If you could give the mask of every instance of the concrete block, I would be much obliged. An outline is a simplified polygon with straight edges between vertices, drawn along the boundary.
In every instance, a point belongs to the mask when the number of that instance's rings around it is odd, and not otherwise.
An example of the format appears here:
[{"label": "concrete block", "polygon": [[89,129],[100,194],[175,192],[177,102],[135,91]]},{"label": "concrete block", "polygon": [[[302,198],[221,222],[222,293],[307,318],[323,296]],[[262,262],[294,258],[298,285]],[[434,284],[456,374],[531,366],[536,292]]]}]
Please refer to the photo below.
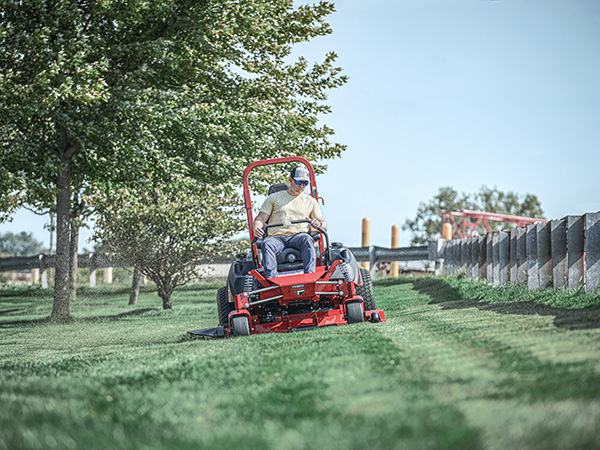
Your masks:
[{"label": "concrete block", "polygon": [[537,231],[538,265],[539,286],[542,289],[552,286],[552,269],[551,246],[551,242],[550,223],[536,223]]},{"label": "concrete block", "polygon": [[521,284],[526,284],[528,271],[527,270],[527,256],[526,233],[526,227],[518,227],[517,230],[517,282]]},{"label": "concrete block", "polygon": [[471,278],[475,279],[479,279],[479,262],[480,240],[480,236],[473,236],[471,246],[471,259],[472,263],[471,270]]},{"label": "concrete block", "polygon": [[585,253],[586,285],[586,291],[589,292],[596,291],[600,286],[600,212],[595,213],[589,213],[585,214],[584,249]]},{"label": "concrete block", "polygon": [[537,235],[537,228],[536,224],[531,224],[526,226],[526,241],[527,263],[527,285],[530,290],[540,288],[538,270],[538,258]]},{"label": "concrete block", "polygon": [[567,216],[567,254],[568,268],[567,283],[569,289],[576,289],[583,285],[584,281],[584,220],[582,216]]},{"label": "concrete block", "polygon": [[551,243],[552,269],[553,288],[557,289],[565,287],[567,284],[567,275],[568,271],[567,258],[567,223],[566,219],[550,221]]},{"label": "concrete block", "polygon": [[472,252],[473,242],[473,238],[468,236],[465,240],[465,246],[464,250],[466,263],[466,274],[467,278],[472,278],[473,276],[472,269],[473,265]]},{"label": "concrete block", "polygon": [[450,274],[451,256],[451,251],[452,241],[448,241],[445,247],[444,248],[444,256],[443,275],[445,275],[446,276]]},{"label": "concrete block", "polygon": [[493,284],[493,244],[492,233],[487,233],[486,236],[486,280],[487,284]]},{"label": "concrete block", "polygon": [[518,231],[516,228],[512,228],[509,233],[509,282],[513,283],[517,283],[517,269],[518,265],[517,252],[517,243]]},{"label": "concrete block", "polygon": [[479,244],[479,280],[487,280],[487,245],[485,236],[480,236],[478,240]]},{"label": "concrete block", "polygon": [[499,243],[499,232],[492,232],[492,261],[493,267],[492,265],[493,275],[492,283],[495,287],[500,284],[500,266]]},{"label": "concrete block", "polygon": [[443,273],[447,276],[451,274],[452,256],[453,241],[449,240],[444,248],[444,262]]},{"label": "concrete block", "polygon": [[498,232],[499,264],[499,282],[501,286],[505,285],[509,282],[510,268],[509,264],[510,258],[510,246],[509,235],[505,232],[502,231]]}]

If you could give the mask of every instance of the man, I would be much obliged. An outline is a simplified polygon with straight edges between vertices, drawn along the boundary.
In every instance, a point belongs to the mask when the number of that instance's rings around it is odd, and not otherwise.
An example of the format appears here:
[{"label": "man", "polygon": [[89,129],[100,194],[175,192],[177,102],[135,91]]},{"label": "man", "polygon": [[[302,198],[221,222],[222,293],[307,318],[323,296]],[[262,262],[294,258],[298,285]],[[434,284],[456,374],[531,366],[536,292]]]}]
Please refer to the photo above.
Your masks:
[{"label": "man", "polygon": [[323,217],[317,201],[312,197],[303,192],[310,180],[308,170],[302,165],[291,170],[288,189],[274,193],[267,197],[254,221],[254,235],[262,238],[264,234],[263,228],[266,223],[284,223],[281,227],[270,228],[268,237],[264,239],[262,246],[263,258],[263,264],[266,278],[278,277],[276,255],[287,247],[300,250],[302,254],[304,273],[315,272],[316,262],[316,253],[313,239],[308,233],[308,223],[290,224],[293,220],[311,219],[310,224],[314,227],[320,227],[327,231],[327,225]]}]

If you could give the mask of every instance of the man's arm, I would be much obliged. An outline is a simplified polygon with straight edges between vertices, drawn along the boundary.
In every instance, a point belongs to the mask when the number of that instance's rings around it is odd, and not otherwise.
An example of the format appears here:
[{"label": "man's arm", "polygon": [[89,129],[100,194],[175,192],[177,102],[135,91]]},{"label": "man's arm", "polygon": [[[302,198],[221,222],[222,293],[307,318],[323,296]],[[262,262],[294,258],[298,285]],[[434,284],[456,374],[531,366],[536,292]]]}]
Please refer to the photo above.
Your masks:
[{"label": "man's arm", "polygon": [[263,228],[267,222],[270,216],[267,214],[263,212],[259,212],[254,221],[254,233],[256,237],[260,238],[264,235],[264,231]]},{"label": "man's arm", "polygon": [[311,224],[314,227],[319,227],[327,231],[327,224],[324,218],[323,218],[321,210],[319,206],[318,201],[314,200],[313,203],[313,209],[310,214]]}]

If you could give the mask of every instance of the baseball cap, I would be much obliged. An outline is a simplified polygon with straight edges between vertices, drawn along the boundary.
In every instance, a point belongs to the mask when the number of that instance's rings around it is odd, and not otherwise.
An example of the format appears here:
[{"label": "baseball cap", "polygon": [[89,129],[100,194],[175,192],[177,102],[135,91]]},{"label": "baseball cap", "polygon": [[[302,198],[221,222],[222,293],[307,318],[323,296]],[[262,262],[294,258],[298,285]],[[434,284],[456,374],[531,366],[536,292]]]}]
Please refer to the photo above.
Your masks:
[{"label": "baseball cap", "polygon": [[302,181],[310,182],[309,172],[306,168],[302,166],[298,166],[291,171],[290,177],[295,180]]}]

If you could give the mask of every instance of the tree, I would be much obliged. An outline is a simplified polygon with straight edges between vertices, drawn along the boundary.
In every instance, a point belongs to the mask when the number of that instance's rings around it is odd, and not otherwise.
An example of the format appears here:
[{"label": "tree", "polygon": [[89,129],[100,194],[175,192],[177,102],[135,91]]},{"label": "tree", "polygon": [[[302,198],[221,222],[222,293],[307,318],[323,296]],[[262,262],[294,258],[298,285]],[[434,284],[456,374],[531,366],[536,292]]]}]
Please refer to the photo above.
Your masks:
[{"label": "tree", "polygon": [[294,8],[292,0],[174,0],[155,0],[151,2],[32,0],[25,9],[19,0],[4,2],[0,20],[0,153],[2,165],[15,181],[9,186],[27,191],[30,198],[49,194],[55,199],[57,231],[55,284],[52,319],[65,319],[70,316],[70,214],[73,190],[92,186],[114,190],[151,176],[168,179],[172,165],[180,166],[201,185],[234,186],[248,161],[273,156],[302,155],[317,162],[339,156],[344,147],[328,141],[333,131],[318,121],[321,115],[329,112],[326,92],[347,81],[334,64],[336,54],[328,53],[322,63],[310,66],[303,58],[291,63],[288,58],[294,45],[331,32],[325,18],[335,9],[327,2]]},{"label": "tree", "polygon": [[[511,191],[505,193],[495,188],[489,188],[483,185],[478,192],[473,194],[459,193],[451,187],[441,187],[436,195],[428,202],[421,202],[417,210],[417,214],[414,220],[406,219],[403,229],[412,231],[411,245],[417,245],[424,244],[429,240],[440,236],[442,227],[441,210],[452,211],[463,209],[476,210],[501,214],[507,214],[538,218],[543,218],[543,213],[539,199],[533,194],[528,194],[521,196]],[[483,228],[479,228],[478,232],[483,233]]]},{"label": "tree", "polygon": [[411,245],[417,245],[425,243],[432,237],[441,232],[441,221],[440,210],[475,209],[475,202],[466,194],[460,194],[451,187],[441,187],[436,195],[427,203],[421,202],[418,207],[416,216],[414,220],[406,219],[405,224],[401,227],[405,230],[410,230],[412,234]]},{"label": "tree", "polygon": [[8,232],[0,234],[0,254],[4,256],[30,256],[37,255],[43,252],[43,244],[33,236],[33,234],[29,232],[23,232],[17,233]]},{"label": "tree", "polygon": [[213,256],[221,250],[225,250],[221,242],[232,235],[237,230],[236,209],[238,202],[236,198],[219,187],[197,186],[195,180],[176,175],[168,184],[147,184],[95,196],[92,201],[97,213],[95,240],[101,242],[105,253],[111,261],[132,266],[155,283],[165,309],[172,309],[171,296],[176,287],[181,286],[198,277],[196,266],[198,260]]}]

